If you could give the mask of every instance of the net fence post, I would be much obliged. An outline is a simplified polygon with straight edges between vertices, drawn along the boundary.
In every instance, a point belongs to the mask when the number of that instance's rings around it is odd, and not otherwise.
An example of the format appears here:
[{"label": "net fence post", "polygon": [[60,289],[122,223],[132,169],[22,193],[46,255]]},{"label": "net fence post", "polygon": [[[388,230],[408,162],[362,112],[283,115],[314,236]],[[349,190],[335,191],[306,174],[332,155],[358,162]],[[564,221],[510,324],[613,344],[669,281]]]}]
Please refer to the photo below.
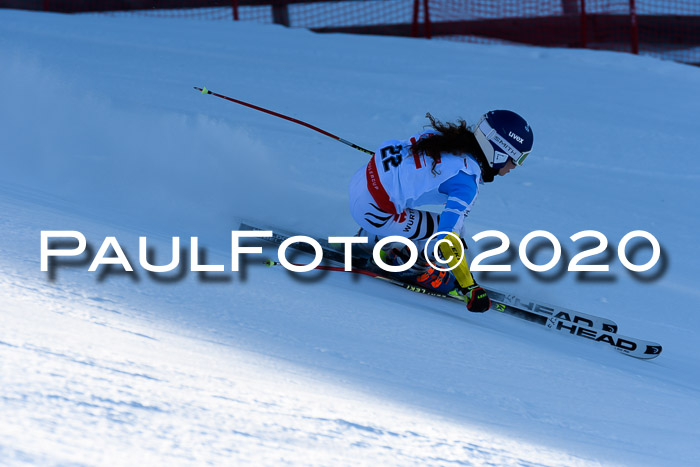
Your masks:
[{"label": "net fence post", "polygon": [[414,0],[413,9],[413,18],[411,30],[411,36],[414,37],[418,37],[418,28],[419,16],[420,4],[420,0]]},{"label": "net fence post", "polygon": [[580,0],[580,21],[581,35],[580,33],[581,41],[581,48],[587,48],[587,43],[586,20],[586,15],[585,0]]},{"label": "net fence post", "polygon": [[286,27],[290,26],[289,12],[288,7],[288,0],[278,0],[273,3],[272,7],[273,23],[282,25]]},{"label": "net fence post", "polygon": [[638,21],[637,17],[636,10],[635,0],[629,0],[630,22],[630,31],[631,51],[634,55],[639,53],[639,40]]},{"label": "net fence post", "polygon": [[239,19],[238,4],[238,0],[231,0],[232,16],[233,21],[238,21]]},{"label": "net fence post", "polygon": [[424,12],[425,34],[425,38],[430,39],[431,39],[431,25],[429,11],[429,0],[424,0]]}]

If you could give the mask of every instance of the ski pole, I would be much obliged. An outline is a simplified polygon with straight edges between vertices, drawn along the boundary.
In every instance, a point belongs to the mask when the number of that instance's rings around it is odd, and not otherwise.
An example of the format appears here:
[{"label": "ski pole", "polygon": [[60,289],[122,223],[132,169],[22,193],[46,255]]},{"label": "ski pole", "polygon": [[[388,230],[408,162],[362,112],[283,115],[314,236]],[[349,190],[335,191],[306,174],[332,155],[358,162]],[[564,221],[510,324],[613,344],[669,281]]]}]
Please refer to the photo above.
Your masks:
[{"label": "ski pole", "polygon": [[[363,274],[372,277],[379,278],[392,281],[391,279],[385,278],[376,273],[359,269],[354,269],[347,271],[342,267],[338,267],[319,265],[314,268],[316,270],[322,270],[344,272],[359,274]],[[262,263],[269,267],[283,265],[279,262],[275,261],[270,258]],[[303,265],[291,263],[292,265],[297,266],[301,266]]]},{"label": "ski pole", "polygon": [[336,140],[353,148],[374,156],[374,152],[359,146],[340,137],[315,126],[294,118],[236,99],[210,91],[206,87],[200,88],[195,86],[194,89],[201,91],[202,94],[209,94],[262,112],[293,122],[311,129]]},{"label": "ski pole", "polygon": [[[361,269],[352,269],[348,271],[341,267],[318,265],[312,270],[325,270],[330,271],[345,272],[353,274],[363,274],[383,281],[402,288],[415,293],[451,300],[463,301],[462,297],[427,289],[422,287],[398,280],[383,276],[379,274]],[[268,267],[281,266],[283,265],[279,262],[269,259],[262,263]],[[505,312],[506,309],[504,305],[504,308],[498,310]],[[295,266],[301,266],[300,264],[290,263]]]},{"label": "ski pole", "polygon": [[[436,297],[461,300],[461,297],[457,297],[447,294],[426,289],[425,288],[383,276],[373,272],[360,269],[351,269],[350,271],[346,271],[343,267],[338,267],[319,265],[314,268],[314,270],[325,270],[330,271],[345,272],[353,274],[360,274],[384,281],[396,286],[406,289],[410,291]],[[269,267],[280,266],[282,263],[269,259],[262,263]],[[296,266],[302,266],[299,264],[290,263]]]}]

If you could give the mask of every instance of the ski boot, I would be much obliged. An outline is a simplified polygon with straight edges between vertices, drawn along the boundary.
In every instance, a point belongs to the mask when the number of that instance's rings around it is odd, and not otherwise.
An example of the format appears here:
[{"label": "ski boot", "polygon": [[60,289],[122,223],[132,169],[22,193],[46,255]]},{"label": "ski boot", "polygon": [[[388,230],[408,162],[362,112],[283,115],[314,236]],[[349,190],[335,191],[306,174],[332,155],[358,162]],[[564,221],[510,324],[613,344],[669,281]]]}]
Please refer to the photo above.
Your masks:
[{"label": "ski boot", "polygon": [[[445,294],[450,294],[456,290],[457,285],[455,277],[448,271],[443,271],[436,269],[432,266],[423,257],[419,257],[414,265],[406,271],[388,274],[402,281],[414,284],[429,290]],[[389,249],[381,258],[388,264],[395,266],[406,264],[410,257],[410,252],[407,246],[397,247]]]}]

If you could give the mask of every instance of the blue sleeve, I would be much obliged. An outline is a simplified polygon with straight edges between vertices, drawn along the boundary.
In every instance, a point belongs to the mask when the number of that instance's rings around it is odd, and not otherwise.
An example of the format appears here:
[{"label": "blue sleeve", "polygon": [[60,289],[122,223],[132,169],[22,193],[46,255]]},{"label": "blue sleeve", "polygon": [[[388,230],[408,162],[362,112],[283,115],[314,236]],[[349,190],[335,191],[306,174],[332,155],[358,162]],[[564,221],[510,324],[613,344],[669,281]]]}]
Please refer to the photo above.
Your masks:
[{"label": "blue sleeve", "polygon": [[459,172],[458,174],[444,182],[440,185],[438,191],[448,196],[447,202],[440,216],[440,220],[438,226],[439,231],[447,232],[460,231],[461,229],[463,217],[469,210],[477,194],[477,182],[475,176],[466,174],[465,172]]}]

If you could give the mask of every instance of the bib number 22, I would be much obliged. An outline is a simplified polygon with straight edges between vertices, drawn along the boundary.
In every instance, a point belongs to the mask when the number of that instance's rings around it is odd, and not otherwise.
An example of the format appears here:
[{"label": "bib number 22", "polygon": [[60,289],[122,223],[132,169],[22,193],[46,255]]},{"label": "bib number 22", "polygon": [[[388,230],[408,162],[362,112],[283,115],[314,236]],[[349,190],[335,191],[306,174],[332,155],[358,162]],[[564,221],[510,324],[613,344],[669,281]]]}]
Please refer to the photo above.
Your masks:
[{"label": "bib number 22", "polygon": [[397,167],[401,163],[402,159],[401,150],[401,146],[386,146],[380,150],[381,155],[382,165],[385,172],[387,172],[393,167]]}]

